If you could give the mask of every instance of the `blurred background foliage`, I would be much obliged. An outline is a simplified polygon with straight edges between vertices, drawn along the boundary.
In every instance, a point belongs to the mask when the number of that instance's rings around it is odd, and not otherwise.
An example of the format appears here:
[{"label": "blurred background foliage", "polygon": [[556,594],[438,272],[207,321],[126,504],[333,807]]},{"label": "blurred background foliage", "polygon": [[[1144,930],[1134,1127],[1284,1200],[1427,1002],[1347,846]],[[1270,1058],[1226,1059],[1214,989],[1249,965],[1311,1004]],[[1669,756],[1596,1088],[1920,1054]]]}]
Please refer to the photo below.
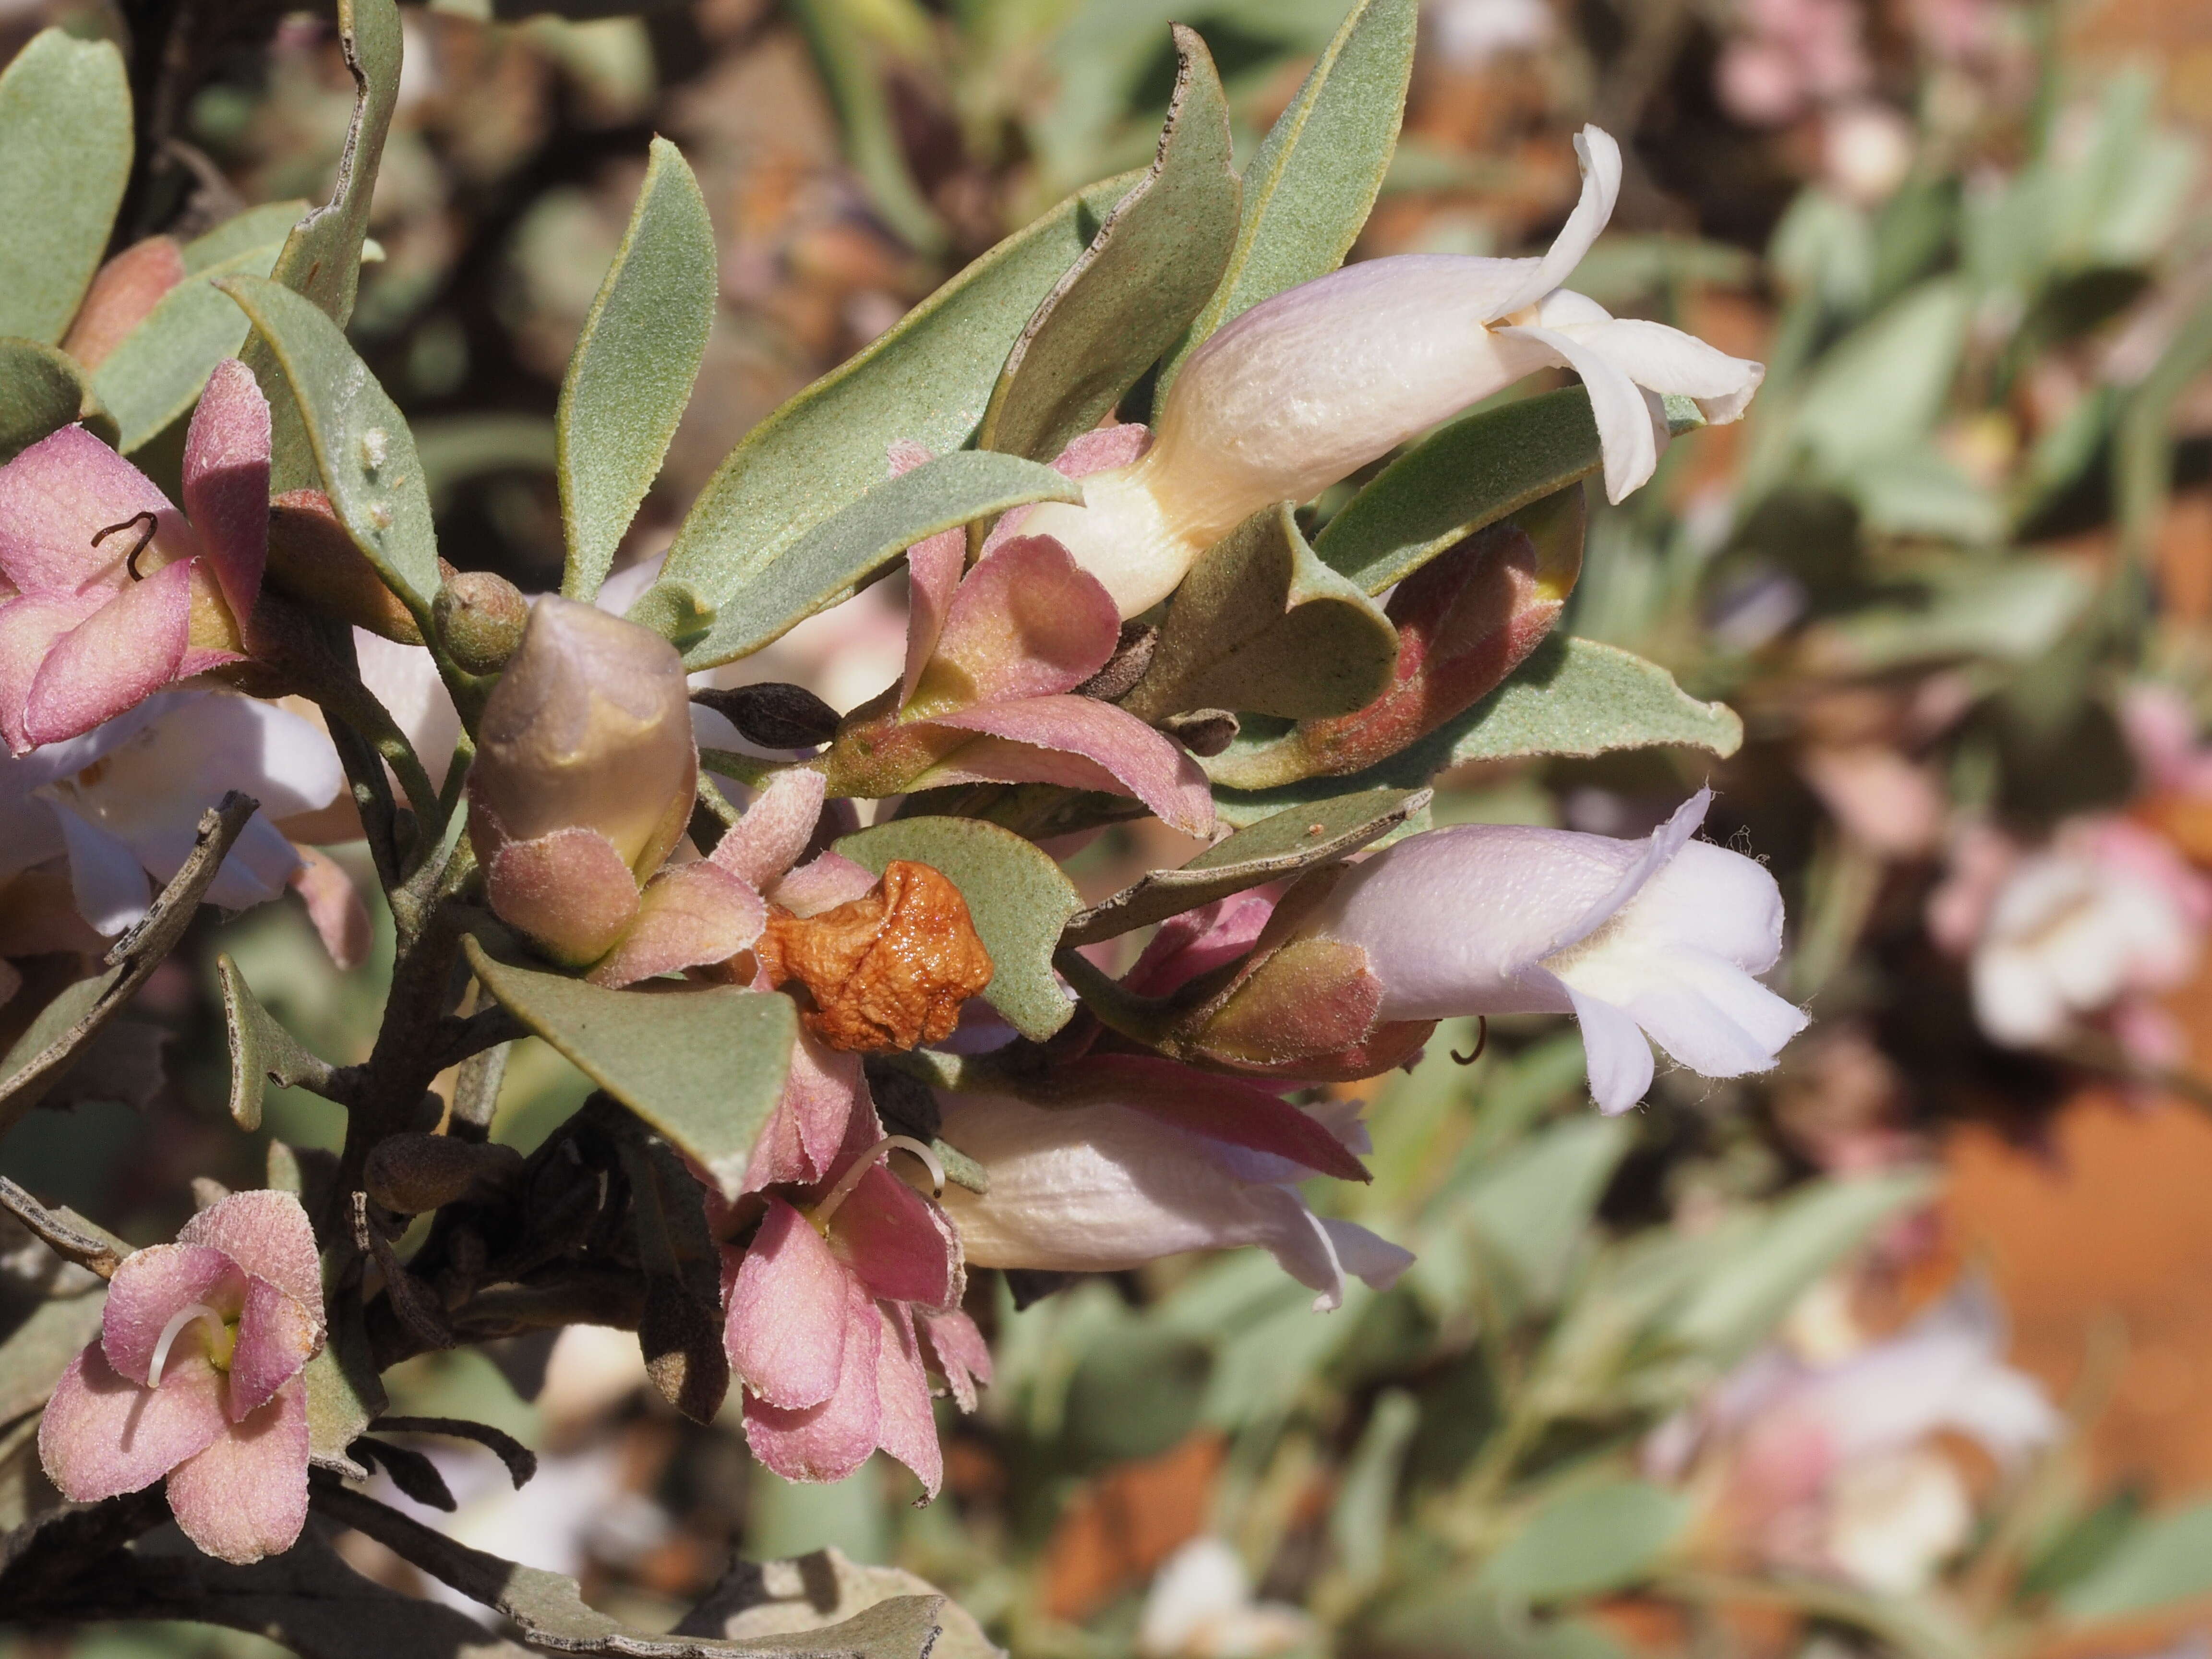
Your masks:
[{"label": "blurred background foliage", "polygon": [[[1577,283],[1614,310],[1673,322],[1770,367],[1748,421],[1675,446],[1652,488],[1594,514],[1569,631],[1632,647],[1745,715],[1747,742],[1727,763],[1680,752],[1462,769],[1442,780],[1437,817],[1641,835],[1708,778],[1721,792],[1711,833],[1771,860],[1791,909],[1781,986],[1817,1018],[1773,1076],[1718,1085],[1665,1073],[1642,1112],[1606,1121],[1582,1098],[1576,1038],[1533,1019],[1444,1032],[1413,1070],[1370,1088],[1374,1182],[1313,1196],[1419,1254],[1405,1281],[1328,1316],[1255,1251],[1069,1284],[979,1273],[970,1304],[993,1330],[999,1375],[978,1418],[946,1419],[948,1495],[924,1510],[875,1465],[838,1487],[794,1488],[750,1465],[734,1427],[700,1429],[659,1405],[622,1333],[427,1357],[390,1378],[398,1409],[495,1422],[548,1454],[519,1497],[484,1455],[438,1449],[465,1540],[567,1573],[630,1623],[671,1619],[727,1561],[836,1547],[933,1580],[1020,1655],[1222,1659],[1314,1653],[1499,1656],[2126,1654],[2202,1650],[2212,1612],[2212,979],[2201,970],[2212,787],[2193,735],[2212,703],[2211,8],[2198,0],[1429,0],[1398,158],[1356,255],[1540,246],[1573,199],[1571,132],[1594,119],[1628,150],[1621,208]],[[696,393],[622,562],[652,556],[736,438],[988,246],[1075,186],[1144,161],[1172,82],[1171,18],[1207,34],[1248,155],[1338,24],[1340,0],[437,0],[406,12],[406,64],[352,337],[414,424],[448,551],[543,590],[561,567],[551,416],[560,374],[626,222],[653,132],[678,141],[702,181],[720,243],[721,301]],[[254,204],[326,192],[353,97],[329,15],[246,0],[0,0],[0,61],[49,21],[125,45],[145,140],[118,236],[197,232]],[[213,956],[228,950],[291,1030],[335,1061],[366,1052],[389,954],[337,972],[295,906],[205,933],[155,976],[134,1012],[172,1060],[159,1095],[122,1102],[93,1078],[0,1143],[0,1169],[141,1240],[168,1236],[179,1169],[250,1183],[260,1154],[228,1125]],[[2010,876],[2118,826],[2154,841],[2183,879],[2162,890],[2190,970],[2075,1000],[2087,1018],[2033,1042],[1988,1028],[1972,988],[2001,946],[2095,981],[2095,884],[2009,940],[1994,896]],[[902,620],[890,582],[739,666],[852,706],[896,676]],[[532,1147],[586,1092],[566,1063],[529,1042],[512,1062],[496,1135]],[[5,1638],[9,1653],[117,1656],[258,1651],[250,1638],[137,1627]],[[1069,865],[1090,898],[1188,851],[1158,828],[1107,831]],[[333,1109],[288,1091],[267,1112],[279,1138],[332,1145]],[[407,1566],[355,1537],[356,1563],[426,1595]]]}]

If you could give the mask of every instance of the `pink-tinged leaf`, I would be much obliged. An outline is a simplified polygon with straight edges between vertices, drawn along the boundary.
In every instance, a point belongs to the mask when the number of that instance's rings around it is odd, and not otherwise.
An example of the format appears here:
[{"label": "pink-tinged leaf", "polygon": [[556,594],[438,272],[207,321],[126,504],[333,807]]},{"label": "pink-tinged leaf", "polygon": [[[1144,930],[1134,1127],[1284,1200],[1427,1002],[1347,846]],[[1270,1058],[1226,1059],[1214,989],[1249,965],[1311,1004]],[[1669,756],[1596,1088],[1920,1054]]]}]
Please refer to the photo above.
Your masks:
[{"label": "pink-tinged leaf", "polygon": [[926,667],[941,638],[965,565],[966,548],[965,532],[957,527],[930,538],[908,550],[909,613],[907,644],[899,699],[901,708],[913,698]]},{"label": "pink-tinged leaf", "polygon": [[333,964],[342,971],[349,970],[365,960],[373,944],[373,924],[364,902],[347,872],[320,848],[296,843],[294,848],[301,863],[289,878],[289,884],[301,894],[310,920]]},{"label": "pink-tinged leaf", "polygon": [[179,1527],[200,1551],[241,1566],[289,1548],[299,1538],[307,1511],[309,1438],[305,1384],[294,1380],[254,1413],[232,1425],[205,1449],[178,1465],[169,1474],[166,1492]]},{"label": "pink-tinged leaf", "polygon": [[210,1334],[203,1319],[172,1334],[169,1327],[181,1311],[198,1304],[224,1321],[237,1317],[247,1291],[247,1276],[226,1253],[203,1245],[178,1243],[148,1247],[128,1256],[112,1279],[102,1316],[101,1347],[109,1365],[122,1377],[142,1387],[147,1382],[152,1360],[166,1334],[173,1336],[167,1358],[204,1352]]},{"label": "pink-tinged leaf", "polygon": [[234,1424],[265,1405],[299,1371],[320,1346],[322,1334],[320,1316],[265,1279],[253,1278],[248,1285],[230,1365],[228,1412]]},{"label": "pink-tinged leaf", "polygon": [[989,1348],[972,1320],[963,1312],[919,1316],[918,1324],[936,1363],[962,1411],[972,1413],[978,1404],[978,1386],[989,1386],[994,1377]]},{"label": "pink-tinged leaf", "polygon": [[106,603],[110,596],[106,590],[96,588],[82,594],[27,595],[0,604],[0,731],[12,753],[21,755],[34,746],[24,728],[24,713],[33,683],[55,643]]},{"label": "pink-tinged leaf", "polygon": [[267,554],[271,428],[270,409],[251,371],[237,358],[228,358],[216,366],[187,430],[181,484],[185,510],[204,546],[232,614],[242,623],[251,615],[260,588]]},{"label": "pink-tinged leaf", "polygon": [[825,852],[778,881],[768,893],[772,901],[802,919],[868,895],[878,878],[865,867],[834,852]]},{"label": "pink-tinged leaf", "polygon": [[1372,1178],[1359,1160],[1316,1118],[1260,1087],[1148,1055],[1093,1054],[1065,1069],[1068,1085],[1208,1139],[1284,1158],[1316,1172],[1342,1179],[1364,1182]]},{"label": "pink-tinged leaf", "polygon": [[1021,537],[1006,542],[983,557],[955,592],[922,686],[922,704],[1032,698],[1067,691],[1097,672],[1111,656],[1119,639],[1120,613],[1103,586],[1078,565],[1060,543],[1045,537]]},{"label": "pink-tinged leaf", "polygon": [[926,1368],[911,1317],[904,1306],[896,1304],[880,1310],[882,1328],[878,1358],[877,1387],[879,1416],[876,1439],[882,1449],[910,1469],[921,1482],[927,1500],[936,1498],[943,1481],[943,1457],[935,1425]]},{"label": "pink-tinged leaf", "polygon": [[41,1462],[50,1479],[73,1502],[94,1502],[147,1486],[182,1461],[205,1449],[230,1428],[221,1402],[224,1380],[197,1349],[165,1370],[161,1388],[149,1390],[115,1373],[96,1343],[88,1345],[64,1370],[45,1410],[39,1437]]},{"label": "pink-tinged leaf", "polygon": [[878,1163],[864,1174],[834,1214],[830,1225],[830,1248],[879,1298],[917,1304],[933,1311],[947,1312],[957,1305],[964,1285],[957,1237],[941,1212]]},{"label": "pink-tinged leaf", "polygon": [[250,1275],[266,1280],[310,1310],[319,1323],[323,1305],[320,1267],[312,1225],[297,1196],[283,1190],[266,1188],[237,1192],[197,1212],[179,1232],[178,1243],[209,1246],[224,1252]]},{"label": "pink-tinged leaf", "polygon": [[[1152,434],[1146,424],[1131,422],[1096,428],[1074,438],[1049,465],[1066,477],[1079,478],[1127,465],[1139,458],[1150,444]],[[1018,532],[1034,508],[1022,505],[1004,514],[986,540],[983,551],[987,554]]]},{"label": "pink-tinged leaf", "polygon": [[781,1199],[770,1198],[758,1232],[745,1251],[729,1295],[724,1343],[732,1368],[751,1393],[770,1405],[787,1409],[812,1407],[829,1399],[838,1385],[844,1360],[851,1277],[805,1217]]},{"label": "pink-tinged leaf", "polygon": [[1194,979],[1248,954],[1273,912],[1275,894],[1266,890],[1234,896],[1164,921],[1123,980],[1126,988],[1142,997],[1164,997]]},{"label": "pink-tinged leaf", "polygon": [[787,872],[805,851],[821,815],[827,783],[821,773],[800,767],[775,774],[733,827],[727,829],[710,855],[712,862],[757,890],[765,891],[770,884]]},{"label": "pink-tinged leaf", "polygon": [[[773,1406],[749,1390],[743,1404],[747,1444],[758,1460],[789,1480],[834,1482],[852,1474],[876,1449],[880,1420],[878,1356],[884,1338],[883,1322],[866,1289],[846,1275],[847,1297],[842,1323],[842,1362],[834,1389],[822,1403],[795,1411]],[[834,1321],[836,1316],[824,1310],[811,1316]]]},{"label": "pink-tinged leaf", "polygon": [[935,718],[935,724],[984,733],[1004,742],[967,744],[927,777],[926,784],[950,781],[1056,782],[1136,797],[1169,825],[1191,835],[1206,836],[1213,825],[1212,799],[1205,775],[1190,757],[1169,738],[1121,708],[1092,698],[1056,695],[984,704]]},{"label": "pink-tinged leaf", "polygon": [[112,587],[126,579],[122,566],[141,532],[119,530],[94,546],[92,537],[144,511],[157,515],[156,549],[167,557],[179,558],[199,550],[187,525],[152,481],[80,425],[57,430],[0,468],[0,572],[25,593],[73,592],[97,580]]},{"label": "pink-tinged leaf", "polygon": [[586,826],[571,825],[528,841],[507,842],[491,859],[486,876],[488,896],[495,914],[528,936],[556,960],[572,967],[597,961],[620,941],[637,917],[640,900],[635,878],[620,851],[605,835]]},{"label": "pink-tinged leaf", "polygon": [[613,951],[594,965],[586,977],[595,984],[619,988],[653,975],[723,962],[749,948],[760,935],[767,917],[767,904],[749,884],[709,861],[702,860],[664,871],[649,883],[638,899],[636,920]]},{"label": "pink-tinged leaf", "polygon": [[100,266],[62,343],[62,349],[88,370],[98,368],[115,349],[152,311],[163,296],[186,276],[181,247],[173,237],[157,234],[136,243]]},{"label": "pink-tinged leaf", "polygon": [[33,745],[64,740],[83,733],[135,706],[176,678],[188,644],[192,565],[185,562],[168,566],[120,590],[105,605],[53,645],[29,688],[22,718],[25,735]]}]

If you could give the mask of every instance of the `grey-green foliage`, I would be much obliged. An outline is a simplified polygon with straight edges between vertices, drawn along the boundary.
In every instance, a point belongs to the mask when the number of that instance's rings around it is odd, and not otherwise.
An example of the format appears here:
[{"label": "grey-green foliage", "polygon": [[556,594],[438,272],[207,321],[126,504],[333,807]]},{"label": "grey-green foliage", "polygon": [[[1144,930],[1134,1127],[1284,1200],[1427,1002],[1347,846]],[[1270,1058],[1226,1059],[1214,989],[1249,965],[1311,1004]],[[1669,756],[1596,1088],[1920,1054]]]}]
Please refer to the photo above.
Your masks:
[{"label": "grey-green foliage", "polygon": [[[664,577],[686,581],[716,607],[769,569],[793,543],[885,481],[890,445],[905,439],[939,456],[968,444],[980,422],[1008,351],[1041,302],[1084,251],[1108,213],[1136,181],[1127,174],[1085,190],[1006,240],[955,276],[867,349],[806,389],[755,428],[715,471],[681,526],[664,568]],[[692,667],[713,665],[756,647],[737,625],[719,621],[714,631],[686,656]]]},{"label": "grey-green foliage", "polygon": [[2124,1618],[2170,1604],[2212,1595],[2212,1504],[2200,1504],[2136,1523],[2086,1577],[2067,1588],[2059,1597],[2059,1606],[2069,1623],[2087,1625]]},{"label": "grey-green foliage", "polygon": [[1658,1563],[1690,1516],[1692,1505],[1687,1495],[1637,1480],[1614,1480],[1570,1489],[1546,1502],[1482,1566],[1478,1583],[1507,1603],[1542,1603],[1592,1596],[1635,1583]]},{"label": "grey-green foliage", "polygon": [[1237,235],[1240,189],[1233,166],[1227,106],[1211,57],[1195,32],[1178,26],[1174,33],[1182,67],[1153,167],[1120,202],[1085,251],[1040,307],[1012,349],[983,420],[981,446],[1048,461],[1073,438],[1091,428],[1181,335],[1220,280]]},{"label": "grey-green foliage", "polygon": [[568,552],[562,592],[574,600],[589,600],[607,574],[617,546],[655,477],[687,403],[712,327],[717,294],[715,238],[697,182],[675,146],[656,137],[630,222],[569,361],[556,409],[557,471]]},{"label": "grey-green foliage", "polygon": [[88,379],[74,360],[57,348],[26,339],[0,338],[0,464],[70,422],[85,419],[104,439],[114,441],[115,423],[101,406]]},{"label": "grey-green foliage", "polygon": [[0,76],[0,334],[53,345],[62,339],[100,264],[130,171],[133,149],[131,101],[121,54],[112,42],[78,40],[58,27],[39,33]]},{"label": "grey-green foliage", "polygon": [[1245,171],[1242,222],[1226,273],[1159,377],[1163,398],[1188,354],[1226,322],[1271,295],[1335,270],[1356,240],[1376,198],[1396,144],[1412,65],[1419,11],[1416,0],[1361,0],[1354,5]]}]

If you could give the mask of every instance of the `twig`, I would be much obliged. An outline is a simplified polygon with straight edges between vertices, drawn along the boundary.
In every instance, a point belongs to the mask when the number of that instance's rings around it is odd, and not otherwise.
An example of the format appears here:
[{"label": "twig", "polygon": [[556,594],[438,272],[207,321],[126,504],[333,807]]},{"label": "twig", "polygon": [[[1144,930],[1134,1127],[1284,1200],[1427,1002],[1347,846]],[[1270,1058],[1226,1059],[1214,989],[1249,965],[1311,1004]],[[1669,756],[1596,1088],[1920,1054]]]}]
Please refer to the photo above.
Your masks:
[{"label": "twig", "polygon": [[0,1207],[4,1207],[57,1254],[106,1279],[112,1278],[132,1248],[64,1206],[50,1210],[12,1179],[0,1177]]}]

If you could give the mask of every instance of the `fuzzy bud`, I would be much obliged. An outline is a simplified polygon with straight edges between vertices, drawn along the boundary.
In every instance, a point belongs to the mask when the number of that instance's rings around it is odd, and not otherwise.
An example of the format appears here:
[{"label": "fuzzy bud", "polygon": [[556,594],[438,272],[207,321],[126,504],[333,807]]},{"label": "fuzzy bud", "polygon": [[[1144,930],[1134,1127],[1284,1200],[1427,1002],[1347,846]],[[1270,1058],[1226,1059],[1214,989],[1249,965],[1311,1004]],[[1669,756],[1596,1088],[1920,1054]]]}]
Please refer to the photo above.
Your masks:
[{"label": "fuzzy bud", "polygon": [[513,583],[490,571],[470,571],[453,575],[441,589],[433,605],[433,623],[459,665],[470,673],[486,675],[500,672],[519,646],[529,614],[528,603]]},{"label": "fuzzy bud", "polygon": [[656,634],[587,605],[548,595],[532,607],[519,647],[486,702],[469,785],[471,840],[487,866],[504,848],[580,830],[604,838],[637,881],[653,874],[680,839],[693,805],[697,769],[684,674],[675,648]]}]

